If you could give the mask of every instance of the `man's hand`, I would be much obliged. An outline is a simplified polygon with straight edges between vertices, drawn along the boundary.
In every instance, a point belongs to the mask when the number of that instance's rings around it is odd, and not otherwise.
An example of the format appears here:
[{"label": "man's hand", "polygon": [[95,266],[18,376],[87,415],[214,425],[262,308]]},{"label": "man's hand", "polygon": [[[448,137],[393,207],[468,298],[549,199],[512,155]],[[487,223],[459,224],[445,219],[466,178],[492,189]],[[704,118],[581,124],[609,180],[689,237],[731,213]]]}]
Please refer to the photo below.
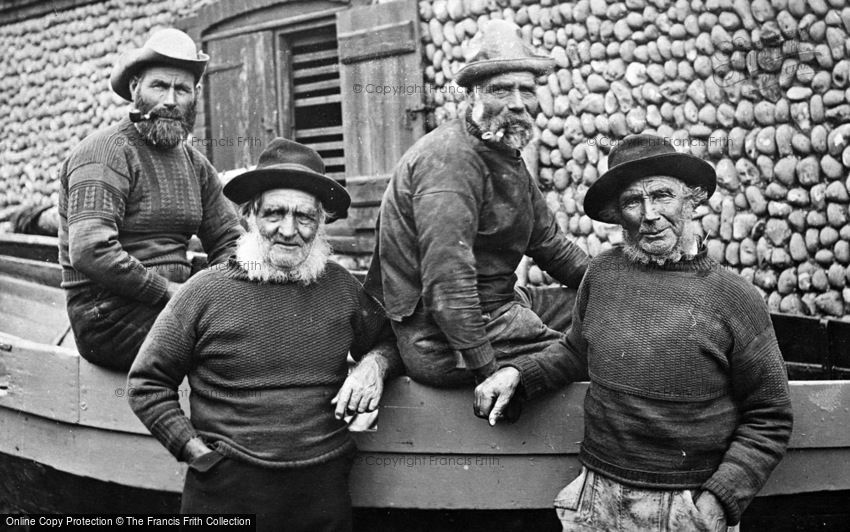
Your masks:
[{"label": "man's hand", "polygon": [[181,459],[187,463],[191,462],[195,459],[208,453],[213,452],[199,437],[194,437],[187,442],[184,446],[181,455]]},{"label": "man's hand", "polygon": [[183,283],[173,282],[169,281],[167,286],[166,297],[169,300],[171,300],[177,292],[183,285]]},{"label": "man's hand", "polygon": [[495,425],[498,419],[502,418],[505,410],[517,387],[520,383],[520,374],[518,370],[512,367],[505,367],[492,375],[475,389],[474,407],[475,415],[479,417],[488,418],[491,426]]},{"label": "man's hand", "polygon": [[710,491],[704,490],[706,491],[701,491],[694,502],[701,515],[706,516],[723,516],[725,520],[725,511],[719,499]]},{"label": "man's hand", "polygon": [[337,419],[341,419],[347,414],[370,412],[377,409],[383,392],[383,381],[387,368],[387,362],[381,355],[373,354],[367,354],[355,367],[345,381],[335,397],[331,400],[331,404],[336,404],[335,415]]}]

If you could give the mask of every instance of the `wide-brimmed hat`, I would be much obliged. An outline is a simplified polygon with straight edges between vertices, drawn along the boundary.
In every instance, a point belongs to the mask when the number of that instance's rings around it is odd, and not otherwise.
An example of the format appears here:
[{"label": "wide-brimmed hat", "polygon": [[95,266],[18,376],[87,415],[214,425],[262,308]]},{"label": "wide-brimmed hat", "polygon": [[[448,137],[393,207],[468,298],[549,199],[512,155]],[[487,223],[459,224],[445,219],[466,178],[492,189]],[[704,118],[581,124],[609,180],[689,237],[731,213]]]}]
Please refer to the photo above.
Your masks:
[{"label": "wide-brimmed hat", "polygon": [[507,72],[528,71],[537,76],[550,73],[554,68],[555,62],[552,58],[535,54],[532,46],[524,41],[519,27],[511,22],[497,19],[490,21],[470,42],[467,64],[456,73],[456,83],[463,87],[469,88],[482,79]]},{"label": "wide-brimmed hat", "polygon": [[113,90],[124,99],[130,101],[132,97],[129,85],[133,76],[146,66],[155,65],[163,65],[172,66],[184,69],[193,74],[197,84],[204,72],[209,59],[208,55],[197,50],[194,42],[186,33],[174,28],[168,28],[153,33],[141,48],[130,50],[121,55],[111,74],[110,83]]},{"label": "wide-brimmed hat", "polygon": [[351,202],[350,196],[344,187],[334,180],[325,175],[325,165],[320,155],[312,148],[284,138],[274,138],[261,154],[256,168],[238,175],[231,179],[223,188],[224,195],[234,202],[240,204],[249,201],[258,195],[268,190],[289,188],[305,191],[317,197],[328,214],[328,222],[347,217],[347,210]]},{"label": "wide-brimmed hat", "polygon": [[716,187],[716,174],[714,168],[707,162],[693,155],[677,152],[669,141],[659,136],[648,134],[639,134],[627,137],[615,145],[608,157],[609,169],[588,189],[584,199],[584,211],[592,219],[610,223],[615,221],[604,218],[602,212],[611,200],[616,200],[624,189],[639,179],[651,176],[669,176],[680,180],[689,186],[702,187],[711,197]]}]

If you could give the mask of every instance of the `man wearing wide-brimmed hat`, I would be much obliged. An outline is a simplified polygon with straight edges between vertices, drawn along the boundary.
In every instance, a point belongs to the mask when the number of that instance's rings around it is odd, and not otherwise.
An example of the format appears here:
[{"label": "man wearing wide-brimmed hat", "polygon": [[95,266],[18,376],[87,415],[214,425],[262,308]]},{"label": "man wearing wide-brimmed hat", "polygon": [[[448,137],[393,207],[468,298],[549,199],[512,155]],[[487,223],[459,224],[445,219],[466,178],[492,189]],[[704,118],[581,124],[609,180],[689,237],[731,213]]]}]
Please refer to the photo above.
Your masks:
[{"label": "man wearing wide-brimmed hat", "polygon": [[[430,132],[407,151],[397,166],[381,203],[378,254],[374,257],[367,282],[370,291],[381,296],[392,321],[408,374],[420,382],[437,386],[458,386],[485,379],[505,361],[523,357],[557,341],[568,325],[571,302],[586,267],[586,255],[559,230],[553,215],[519,154],[531,138],[536,103],[536,78],[551,71],[555,63],[550,58],[536,55],[513,23],[495,19],[473,40],[469,63],[457,73],[456,82],[467,89],[467,114]],[[524,255],[530,255],[540,267],[569,288],[554,290],[516,289],[515,271]]]},{"label": "man wearing wide-brimmed hat", "polygon": [[[189,463],[182,501],[182,513],[201,514],[218,513],[257,514],[258,530],[319,532],[351,530],[351,505],[347,482],[355,448],[342,417],[376,410],[386,377],[400,372],[401,366],[389,323],[380,306],[345,268],[329,260],[330,250],[325,234],[325,223],[345,216],[351,200],[344,187],[324,175],[324,163],[312,148],[278,138],[263,151],[257,168],[233,178],[223,189],[226,196],[242,206],[250,230],[239,241],[236,253],[227,263],[192,277],[158,317],[129,374],[130,402],[137,415],[172,454]],[[177,388],[187,374],[191,389],[191,420],[180,410]],[[347,353],[360,361],[347,378]]]},{"label": "man wearing wide-brimmed hat", "polygon": [[199,237],[211,263],[225,261],[242,231],[234,207],[223,198],[217,172],[201,153],[183,142],[193,127],[200,80],[209,57],[198,51],[190,37],[177,29],[165,29],[154,33],[142,47],[122,54],[111,75],[111,89],[134,105],[129,117],[84,139],[71,153],[61,168],[59,259],[63,268],[62,287],[66,289],[68,313],[80,356],[94,363],[120,370],[127,370],[158,313],[192,272],[186,253],[189,240],[194,233]]},{"label": "man wearing wide-brimmed hat", "polygon": [[479,409],[497,418],[500,406],[520,383],[529,397],[574,381],[591,380],[584,406],[585,435],[580,451],[583,473],[560,493],[554,502],[565,531],[604,530],[723,530],[738,523],[742,513],[783,456],[791,433],[792,418],[786,373],[765,301],[748,281],[713,262],[699,243],[693,209],[716,190],[715,170],[700,158],[676,152],[667,139],[647,134],[628,137],[610,151],[608,171],[588,189],[583,209],[592,219],[622,225],[624,243],[592,259],[578,293],[570,332],[561,343],[500,371],[476,390]]}]

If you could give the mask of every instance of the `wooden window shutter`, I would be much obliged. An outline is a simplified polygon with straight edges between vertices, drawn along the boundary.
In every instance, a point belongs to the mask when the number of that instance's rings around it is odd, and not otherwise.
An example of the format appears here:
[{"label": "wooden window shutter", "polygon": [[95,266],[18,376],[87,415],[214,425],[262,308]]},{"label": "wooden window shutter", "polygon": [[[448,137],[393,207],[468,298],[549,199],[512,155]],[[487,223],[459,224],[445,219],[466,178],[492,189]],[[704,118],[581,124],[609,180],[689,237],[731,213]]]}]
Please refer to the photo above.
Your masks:
[{"label": "wooden window shutter", "polygon": [[208,138],[197,140],[196,148],[206,153],[215,167],[220,171],[246,167],[256,164],[260,154],[269,141],[275,137],[277,126],[273,34],[266,31],[213,40],[206,44],[211,60],[206,76],[206,90]]},{"label": "wooden window shutter", "polygon": [[[348,224],[361,238],[373,233],[380,200],[390,174],[401,156],[425,131],[423,72],[418,9],[415,0],[397,0],[389,2],[353,8],[336,14],[342,100],[344,152],[347,188],[353,197]],[[371,249],[353,250],[368,253]]]}]

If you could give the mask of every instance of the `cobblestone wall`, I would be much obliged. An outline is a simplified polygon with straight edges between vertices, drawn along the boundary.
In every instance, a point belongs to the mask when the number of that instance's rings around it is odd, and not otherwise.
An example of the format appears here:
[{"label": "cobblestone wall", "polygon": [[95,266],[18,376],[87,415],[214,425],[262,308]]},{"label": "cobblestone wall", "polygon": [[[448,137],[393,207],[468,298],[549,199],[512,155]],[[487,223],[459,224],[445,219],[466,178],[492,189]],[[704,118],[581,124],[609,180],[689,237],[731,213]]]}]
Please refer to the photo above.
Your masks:
[{"label": "cobblestone wall", "polygon": [[[556,61],[558,69],[538,86],[540,109],[537,118],[539,178],[560,225],[593,255],[622,240],[618,229],[591,221],[580,207],[587,188],[605,171],[609,148],[629,133],[654,132],[671,139],[678,149],[705,158],[717,167],[719,191],[696,213],[708,238],[708,254],[753,282],[764,293],[773,311],[838,316],[850,313],[850,226],[847,212],[850,123],[850,39],[850,9],[844,0],[677,0],[599,0],[523,2],[519,0],[423,0],[420,4],[429,95],[437,123],[463,113],[462,94],[450,89],[469,40],[488,19],[501,18],[516,22],[529,42]],[[547,277],[533,265],[528,272],[531,282],[545,282]]]},{"label": "cobblestone wall", "polygon": [[159,1],[129,0],[111,0],[62,11],[0,27],[0,161],[0,208],[25,202],[56,203],[59,184],[55,177],[62,160],[78,142],[97,129],[118,122],[126,112],[127,104],[110,90],[108,82],[112,66],[121,51],[141,46],[155,27],[170,25],[187,12],[192,0]]}]

